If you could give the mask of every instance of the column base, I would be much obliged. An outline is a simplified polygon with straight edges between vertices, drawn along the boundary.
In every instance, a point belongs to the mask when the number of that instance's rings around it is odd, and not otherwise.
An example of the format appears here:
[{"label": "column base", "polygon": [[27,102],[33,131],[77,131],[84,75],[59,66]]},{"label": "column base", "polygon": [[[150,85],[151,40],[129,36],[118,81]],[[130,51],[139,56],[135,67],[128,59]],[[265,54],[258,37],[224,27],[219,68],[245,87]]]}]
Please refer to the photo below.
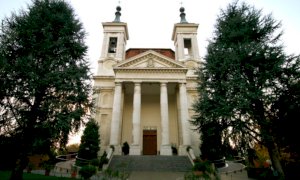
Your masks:
[{"label": "column base", "polygon": [[173,155],[172,152],[171,146],[169,145],[161,145],[160,150],[160,155],[166,155],[170,156]]},{"label": "column base", "polygon": [[185,155],[183,156],[188,155],[187,147],[189,146],[186,145],[181,145],[179,146],[178,155]]},{"label": "column base", "polygon": [[141,149],[140,145],[130,145],[129,155],[141,155]]}]

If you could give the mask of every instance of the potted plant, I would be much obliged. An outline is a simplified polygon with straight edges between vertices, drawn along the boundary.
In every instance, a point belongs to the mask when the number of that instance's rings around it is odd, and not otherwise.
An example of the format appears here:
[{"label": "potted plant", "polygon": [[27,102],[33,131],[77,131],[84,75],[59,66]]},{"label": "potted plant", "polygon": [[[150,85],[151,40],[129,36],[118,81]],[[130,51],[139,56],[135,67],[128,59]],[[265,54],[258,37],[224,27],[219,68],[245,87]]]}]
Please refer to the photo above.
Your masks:
[{"label": "potted plant", "polygon": [[177,155],[178,153],[178,149],[177,151],[176,145],[172,144],[171,146],[172,150],[172,153],[173,155]]},{"label": "potted plant", "polygon": [[122,148],[122,153],[123,151],[124,155],[128,155],[129,153],[129,148],[130,148],[128,143],[126,142],[124,142]]}]

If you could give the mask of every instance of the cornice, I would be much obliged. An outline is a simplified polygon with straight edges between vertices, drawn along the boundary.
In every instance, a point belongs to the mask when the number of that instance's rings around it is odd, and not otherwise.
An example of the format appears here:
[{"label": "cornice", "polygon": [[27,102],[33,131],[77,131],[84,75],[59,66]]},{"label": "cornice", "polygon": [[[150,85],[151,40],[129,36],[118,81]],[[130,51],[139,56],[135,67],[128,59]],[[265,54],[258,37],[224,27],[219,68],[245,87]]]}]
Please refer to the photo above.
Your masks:
[{"label": "cornice", "polygon": [[186,68],[114,68],[115,73],[120,72],[125,72],[142,73],[140,72],[145,73],[159,73],[157,72],[162,73],[185,73],[189,70]]},{"label": "cornice", "polygon": [[106,87],[98,86],[94,86],[93,89],[94,92],[99,93],[101,92],[99,91],[110,91],[115,88],[113,87]]},{"label": "cornice", "polygon": [[104,76],[100,75],[102,76],[98,75],[94,75],[96,76],[93,76],[94,81],[96,79],[113,79],[116,77],[112,76]]}]

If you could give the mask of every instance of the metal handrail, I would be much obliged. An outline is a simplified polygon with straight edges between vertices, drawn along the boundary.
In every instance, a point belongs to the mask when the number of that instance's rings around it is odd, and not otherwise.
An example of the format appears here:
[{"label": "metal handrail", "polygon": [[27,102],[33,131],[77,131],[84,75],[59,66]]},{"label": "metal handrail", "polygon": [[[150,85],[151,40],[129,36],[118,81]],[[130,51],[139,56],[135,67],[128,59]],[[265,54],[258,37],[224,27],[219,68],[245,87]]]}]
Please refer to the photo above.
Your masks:
[{"label": "metal handrail", "polygon": [[[75,159],[78,153],[71,153],[73,154],[60,155],[56,156],[56,159],[63,161],[66,161],[72,159],[73,156]],[[66,157],[67,158],[62,158],[62,157]],[[69,157],[71,158],[68,158]]]}]

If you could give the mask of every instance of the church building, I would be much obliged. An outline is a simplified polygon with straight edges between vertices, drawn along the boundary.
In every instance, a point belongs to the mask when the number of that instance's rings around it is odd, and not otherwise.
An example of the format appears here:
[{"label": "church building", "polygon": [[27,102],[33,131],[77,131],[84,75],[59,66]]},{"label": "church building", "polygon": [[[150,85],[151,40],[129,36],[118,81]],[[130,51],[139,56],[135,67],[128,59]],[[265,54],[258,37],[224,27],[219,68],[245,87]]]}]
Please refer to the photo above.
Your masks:
[{"label": "church building", "polygon": [[174,50],[166,48],[126,48],[127,41],[129,40],[129,28],[126,23],[120,21],[121,12],[121,7],[117,6],[115,21],[102,23],[103,27],[103,39],[101,56],[98,62],[98,68],[97,72],[94,76],[94,93],[93,97],[95,101],[96,110],[94,119],[100,124],[101,152],[112,146],[115,148],[114,154],[121,155],[123,142],[127,142],[130,146],[129,155],[173,155],[175,148],[178,152],[178,155],[187,155],[187,150],[190,146],[197,157],[199,155],[200,137],[199,133],[195,131],[190,122],[194,112],[192,106],[197,98],[197,76],[195,72],[200,63],[200,59],[197,40],[197,34],[198,24],[192,23],[188,23],[185,18],[184,8],[180,7],[180,23],[174,23],[173,32],[170,36],[170,40],[174,41]]}]

